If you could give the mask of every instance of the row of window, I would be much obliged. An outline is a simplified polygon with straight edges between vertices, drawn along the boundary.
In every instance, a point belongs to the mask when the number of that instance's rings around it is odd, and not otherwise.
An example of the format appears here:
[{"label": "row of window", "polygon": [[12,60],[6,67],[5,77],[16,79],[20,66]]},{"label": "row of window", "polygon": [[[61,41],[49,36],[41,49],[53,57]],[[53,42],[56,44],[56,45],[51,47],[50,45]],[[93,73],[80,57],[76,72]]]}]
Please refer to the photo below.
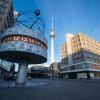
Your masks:
[{"label": "row of window", "polygon": [[72,48],[73,52],[77,52],[78,51],[83,47],[84,49],[92,51],[97,53],[98,55],[100,51],[100,49],[99,51],[100,47],[98,47],[100,46],[96,47],[92,45],[87,45],[87,44],[82,46],[77,44],[78,45],[73,45]]},{"label": "row of window", "polygon": [[93,48],[89,47],[85,47],[86,50],[94,53],[98,55],[100,55],[100,50]]},{"label": "row of window", "polygon": [[86,42],[81,43],[85,46],[88,46],[96,48],[100,48],[99,43],[93,43],[95,44],[87,42]]},{"label": "row of window", "polygon": [[99,42],[98,42],[94,40],[82,40],[83,45],[86,46],[93,47],[99,49],[100,49],[100,47]]},{"label": "row of window", "polygon": [[8,36],[3,39],[2,38],[2,42],[16,41],[20,41],[28,43],[31,43],[39,46],[45,49],[46,50],[47,50],[47,46],[43,43],[36,39],[30,37],[18,35],[11,35],[13,36]]},{"label": "row of window", "polygon": [[[2,21],[2,19],[6,14],[7,14],[7,15],[5,21],[6,22],[2,22],[0,23],[5,23],[1,25],[3,25],[2,28],[1,32],[4,33],[4,32],[7,28],[12,26],[14,22],[13,17],[13,11],[12,13],[13,10],[12,9],[12,5],[8,5],[11,6],[11,7],[9,7],[6,5],[8,7],[6,8],[1,7],[3,8],[1,9],[0,10],[2,12],[2,16],[0,12],[1,18],[0,16],[1,20]],[[6,12],[6,9],[10,10],[7,12],[9,12],[8,15]],[[7,4],[8,0],[7,2],[5,1]],[[2,3],[1,5],[3,5]]]},{"label": "row of window", "polygon": [[[82,44],[85,46],[93,47],[94,45],[94,49],[95,48],[99,49],[100,47],[100,46],[99,42],[96,41],[90,38],[85,36],[86,35],[81,35],[81,38],[80,39],[82,40]],[[75,36],[72,40],[72,45],[75,46],[78,44],[80,44],[81,45],[79,40],[79,36]]]},{"label": "row of window", "polygon": [[87,53],[85,54],[87,58],[99,59],[100,59],[99,55],[89,54],[91,53]]}]

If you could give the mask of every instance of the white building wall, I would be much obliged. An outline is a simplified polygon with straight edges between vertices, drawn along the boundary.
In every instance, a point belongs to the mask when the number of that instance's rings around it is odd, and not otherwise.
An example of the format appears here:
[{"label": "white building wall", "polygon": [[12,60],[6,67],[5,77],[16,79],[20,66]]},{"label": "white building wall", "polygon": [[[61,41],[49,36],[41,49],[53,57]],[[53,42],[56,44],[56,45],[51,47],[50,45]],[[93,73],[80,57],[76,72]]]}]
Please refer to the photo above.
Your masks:
[{"label": "white building wall", "polygon": [[67,47],[68,59],[68,64],[71,65],[73,64],[72,54],[72,50],[71,39],[74,35],[70,33],[67,33],[66,36]]}]

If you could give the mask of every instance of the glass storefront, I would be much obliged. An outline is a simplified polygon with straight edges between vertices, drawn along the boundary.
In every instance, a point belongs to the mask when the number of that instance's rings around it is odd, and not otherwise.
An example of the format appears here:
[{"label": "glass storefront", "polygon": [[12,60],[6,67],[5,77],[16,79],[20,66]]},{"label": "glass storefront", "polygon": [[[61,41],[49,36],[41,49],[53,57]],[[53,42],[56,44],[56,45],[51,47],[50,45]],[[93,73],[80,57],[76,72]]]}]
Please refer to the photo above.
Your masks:
[{"label": "glass storefront", "polygon": [[100,70],[100,65],[95,64],[91,64],[91,69]]},{"label": "glass storefront", "polygon": [[75,70],[86,69],[90,69],[91,67],[92,66],[88,63],[81,63],[83,64],[79,64],[70,66],[70,70]]}]

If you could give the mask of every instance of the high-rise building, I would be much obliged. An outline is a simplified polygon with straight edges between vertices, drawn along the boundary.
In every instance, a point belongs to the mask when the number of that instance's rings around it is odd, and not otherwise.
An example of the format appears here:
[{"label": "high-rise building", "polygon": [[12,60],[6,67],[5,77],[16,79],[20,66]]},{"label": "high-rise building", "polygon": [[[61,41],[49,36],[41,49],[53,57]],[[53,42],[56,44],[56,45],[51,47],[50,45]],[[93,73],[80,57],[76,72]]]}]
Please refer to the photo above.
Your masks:
[{"label": "high-rise building", "polygon": [[[6,30],[8,28],[12,27],[14,24],[14,19],[13,12],[13,8],[12,1],[10,0],[0,0],[0,43],[1,41],[1,34],[3,34]],[[1,73],[2,73],[3,70],[8,71],[10,71],[11,65],[11,63],[9,62],[3,61],[5,60],[0,60],[0,77],[2,77]]]},{"label": "high-rise building", "polygon": [[12,1],[10,0],[0,0],[0,34],[1,34],[8,28],[13,26],[14,24],[14,19],[13,12]]},{"label": "high-rise building", "polygon": [[75,78],[96,78],[100,76],[100,42],[98,42],[95,40],[87,36],[82,33],[79,33],[75,35],[69,34],[66,35],[66,42],[63,44],[62,44],[60,48],[61,61],[63,64],[63,60],[64,60],[66,64],[63,68],[63,72],[62,70],[61,72],[64,77]]}]

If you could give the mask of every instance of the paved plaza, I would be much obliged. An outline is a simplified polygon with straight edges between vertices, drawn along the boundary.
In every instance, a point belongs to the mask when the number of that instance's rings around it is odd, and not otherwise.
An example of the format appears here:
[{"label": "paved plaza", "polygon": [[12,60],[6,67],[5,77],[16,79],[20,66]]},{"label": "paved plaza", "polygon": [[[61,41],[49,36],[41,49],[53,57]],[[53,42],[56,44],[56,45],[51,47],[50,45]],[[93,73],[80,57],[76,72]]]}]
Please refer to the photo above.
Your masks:
[{"label": "paved plaza", "polygon": [[[27,82],[27,86],[25,87],[14,87],[13,85],[9,87],[5,85],[5,86],[1,86],[3,82],[1,80],[0,83],[0,100],[100,100],[100,80],[74,80],[60,79],[56,79],[52,80],[48,79],[33,79]],[[11,82],[6,81],[6,83],[4,84],[11,84]],[[12,84],[14,84],[13,81]]]}]

